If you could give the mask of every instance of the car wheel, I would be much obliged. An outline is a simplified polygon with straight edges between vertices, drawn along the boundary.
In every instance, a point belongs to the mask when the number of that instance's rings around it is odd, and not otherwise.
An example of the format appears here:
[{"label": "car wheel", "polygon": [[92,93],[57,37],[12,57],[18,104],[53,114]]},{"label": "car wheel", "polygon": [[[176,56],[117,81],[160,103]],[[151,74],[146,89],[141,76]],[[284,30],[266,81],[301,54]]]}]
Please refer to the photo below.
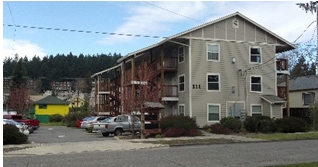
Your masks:
[{"label": "car wheel", "polygon": [[119,136],[122,135],[122,130],[120,129],[116,129],[114,133],[115,136]]},{"label": "car wheel", "polygon": [[106,133],[102,133],[102,134],[104,137],[108,137],[109,135],[109,133],[107,131]]}]

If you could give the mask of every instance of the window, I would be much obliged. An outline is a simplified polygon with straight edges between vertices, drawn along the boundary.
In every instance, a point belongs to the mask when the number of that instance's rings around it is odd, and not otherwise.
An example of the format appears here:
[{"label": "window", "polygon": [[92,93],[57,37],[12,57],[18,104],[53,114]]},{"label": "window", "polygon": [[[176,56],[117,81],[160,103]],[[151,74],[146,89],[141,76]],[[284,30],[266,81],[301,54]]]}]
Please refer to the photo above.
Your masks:
[{"label": "window", "polygon": [[219,61],[219,59],[220,45],[218,44],[207,44],[207,60],[210,61]]},{"label": "window", "polygon": [[184,61],[184,47],[182,46],[178,48],[178,62],[180,63]]},{"label": "window", "polygon": [[219,74],[207,74],[207,91],[219,91],[220,89],[220,81]]},{"label": "window", "polygon": [[251,76],[251,92],[262,92],[262,85],[261,76]]},{"label": "window", "polygon": [[207,107],[208,121],[219,121],[220,119],[220,104],[208,104]]},{"label": "window", "polygon": [[184,91],[184,81],[185,83],[184,75],[180,75],[182,76],[179,76],[179,91],[182,92]]},{"label": "window", "polygon": [[252,117],[255,116],[262,116],[262,109],[261,105],[253,105],[251,106],[252,110]]},{"label": "window", "polygon": [[251,47],[250,50],[250,63],[261,63],[261,48],[259,47]]},{"label": "window", "polygon": [[39,104],[39,109],[47,109],[47,105],[45,104]]},{"label": "window", "polygon": [[179,115],[180,115],[184,116],[185,110],[185,105],[184,104],[180,104],[179,107]]},{"label": "window", "polygon": [[314,103],[315,95],[315,93],[313,92],[305,92],[307,93],[303,93],[302,96],[303,101],[303,105],[310,105]]}]

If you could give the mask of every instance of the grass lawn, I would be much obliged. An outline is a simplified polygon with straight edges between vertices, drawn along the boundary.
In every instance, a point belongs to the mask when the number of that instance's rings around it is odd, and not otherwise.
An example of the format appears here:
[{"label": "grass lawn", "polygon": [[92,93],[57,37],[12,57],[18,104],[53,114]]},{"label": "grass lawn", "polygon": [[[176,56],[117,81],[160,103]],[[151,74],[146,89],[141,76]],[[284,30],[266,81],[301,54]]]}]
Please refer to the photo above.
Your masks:
[{"label": "grass lawn", "polygon": [[307,133],[283,133],[265,134],[255,134],[249,135],[249,137],[273,141],[288,140],[295,140],[312,139],[318,139],[318,133],[316,132],[310,133],[311,132]]},{"label": "grass lawn", "polygon": [[313,162],[311,163],[302,163],[298,164],[284,165],[270,166],[267,167],[317,167],[318,166],[318,162]]},{"label": "grass lawn", "polygon": [[66,124],[62,122],[52,122],[48,123],[40,123],[40,126],[66,126]]}]

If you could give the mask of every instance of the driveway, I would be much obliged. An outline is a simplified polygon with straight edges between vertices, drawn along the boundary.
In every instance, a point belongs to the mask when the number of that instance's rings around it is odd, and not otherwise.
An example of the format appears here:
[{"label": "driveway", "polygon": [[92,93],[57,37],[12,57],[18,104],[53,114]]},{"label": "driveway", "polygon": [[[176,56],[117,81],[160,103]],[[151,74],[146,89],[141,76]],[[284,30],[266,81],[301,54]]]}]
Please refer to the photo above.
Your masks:
[{"label": "driveway", "polygon": [[83,129],[61,126],[41,126],[40,128],[33,133],[29,135],[29,139],[27,140],[37,143],[55,143],[70,142],[91,141],[98,141],[113,140],[113,137],[104,137],[99,133],[88,133]]}]

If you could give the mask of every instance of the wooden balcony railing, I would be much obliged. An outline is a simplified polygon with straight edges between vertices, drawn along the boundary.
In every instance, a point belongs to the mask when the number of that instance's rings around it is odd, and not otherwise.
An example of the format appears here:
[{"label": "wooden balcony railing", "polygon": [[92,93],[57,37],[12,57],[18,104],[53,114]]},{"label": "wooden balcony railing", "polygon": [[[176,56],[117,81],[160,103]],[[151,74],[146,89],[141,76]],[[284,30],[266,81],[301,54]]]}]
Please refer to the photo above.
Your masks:
[{"label": "wooden balcony railing", "polygon": [[277,86],[277,90],[278,96],[279,97],[283,99],[286,99],[287,97],[287,87],[285,86]]},{"label": "wooden balcony railing", "polygon": [[163,85],[164,92],[162,97],[178,97],[178,85]]},{"label": "wooden balcony railing", "polygon": [[277,71],[288,71],[287,60],[287,59],[280,58],[276,60],[276,65]]}]

